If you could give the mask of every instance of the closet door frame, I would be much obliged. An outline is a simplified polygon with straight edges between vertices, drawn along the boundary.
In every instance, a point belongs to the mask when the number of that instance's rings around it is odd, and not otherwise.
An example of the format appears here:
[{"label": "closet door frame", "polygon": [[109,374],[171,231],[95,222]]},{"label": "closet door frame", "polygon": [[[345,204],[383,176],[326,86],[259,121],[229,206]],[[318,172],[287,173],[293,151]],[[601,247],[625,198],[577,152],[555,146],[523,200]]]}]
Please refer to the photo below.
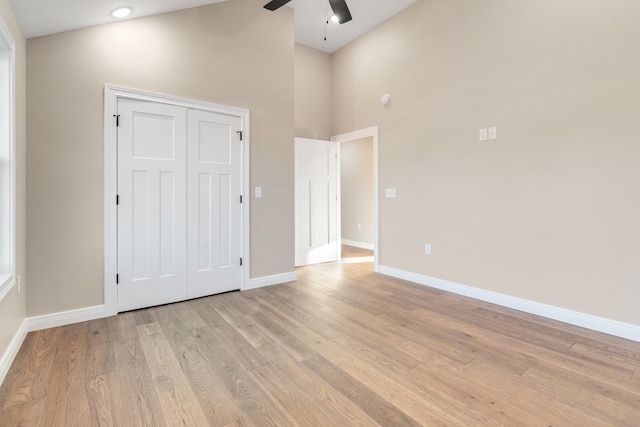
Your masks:
[{"label": "closet door frame", "polygon": [[117,133],[116,129],[118,99],[128,99],[166,104],[208,111],[240,118],[242,135],[241,172],[241,184],[243,199],[241,225],[241,254],[243,261],[241,269],[241,290],[249,288],[250,256],[250,195],[250,113],[248,109],[229,106],[202,101],[114,86],[106,84],[104,88],[104,316],[109,316],[117,314],[117,205]]}]

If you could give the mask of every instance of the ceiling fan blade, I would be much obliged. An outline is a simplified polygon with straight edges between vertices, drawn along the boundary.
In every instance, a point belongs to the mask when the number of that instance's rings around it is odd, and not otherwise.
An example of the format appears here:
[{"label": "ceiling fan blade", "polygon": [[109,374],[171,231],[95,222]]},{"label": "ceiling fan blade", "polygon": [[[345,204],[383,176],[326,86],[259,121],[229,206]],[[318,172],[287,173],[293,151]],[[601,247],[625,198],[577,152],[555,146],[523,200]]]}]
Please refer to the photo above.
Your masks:
[{"label": "ceiling fan blade", "polygon": [[338,17],[340,25],[352,20],[351,14],[345,0],[328,0],[334,13]]},{"label": "ceiling fan blade", "polygon": [[279,8],[286,4],[292,0],[273,0],[264,6],[265,9],[271,10],[269,11],[274,11]]}]

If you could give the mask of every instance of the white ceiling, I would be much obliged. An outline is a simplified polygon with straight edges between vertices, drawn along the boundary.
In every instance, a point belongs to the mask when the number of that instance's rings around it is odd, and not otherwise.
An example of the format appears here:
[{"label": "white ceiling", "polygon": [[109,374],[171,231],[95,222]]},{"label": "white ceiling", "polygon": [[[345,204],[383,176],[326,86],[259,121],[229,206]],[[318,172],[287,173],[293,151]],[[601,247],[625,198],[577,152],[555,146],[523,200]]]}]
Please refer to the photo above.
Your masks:
[{"label": "white ceiling", "polygon": [[[416,0],[347,0],[347,4],[350,10],[353,20],[342,25],[333,23],[326,24],[326,14],[329,10],[327,0],[293,0],[288,4],[295,10],[295,32],[296,42],[329,53],[333,53],[401,11],[416,2]],[[324,40],[325,26],[326,30],[327,40]]]},{"label": "white ceiling", "polygon": [[[112,22],[116,20],[108,14],[115,8],[125,5],[132,7],[133,12],[130,19],[215,3],[225,0],[9,0],[25,37],[30,38]],[[332,23],[326,26],[326,14],[328,9],[328,0],[292,0],[289,4],[295,11],[296,42],[330,53],[334,52],[412,4],[417,0],[346,0],[354,20],[341,25]],[[327,41],[323,40],[326,28]],[[263,0],[265,4],[269,1]]]}]

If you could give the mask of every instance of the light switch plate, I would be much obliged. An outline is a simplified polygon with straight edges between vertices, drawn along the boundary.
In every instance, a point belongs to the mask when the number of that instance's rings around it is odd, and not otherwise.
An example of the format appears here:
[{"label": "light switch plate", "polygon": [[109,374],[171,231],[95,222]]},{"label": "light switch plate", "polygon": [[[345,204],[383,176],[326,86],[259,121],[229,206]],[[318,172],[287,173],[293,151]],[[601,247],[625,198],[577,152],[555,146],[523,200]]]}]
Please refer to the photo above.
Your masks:
[{"label": "light switch plate", "polygon": [[488,138],[489,140],[493,140],[497,139],[497,127],[491,127],[489,128],[488,129]]},{"label": "light switch plate", "polygon": [[390,188],[386,189],[386,198],[396,198],[396,189],[394,188]]}]

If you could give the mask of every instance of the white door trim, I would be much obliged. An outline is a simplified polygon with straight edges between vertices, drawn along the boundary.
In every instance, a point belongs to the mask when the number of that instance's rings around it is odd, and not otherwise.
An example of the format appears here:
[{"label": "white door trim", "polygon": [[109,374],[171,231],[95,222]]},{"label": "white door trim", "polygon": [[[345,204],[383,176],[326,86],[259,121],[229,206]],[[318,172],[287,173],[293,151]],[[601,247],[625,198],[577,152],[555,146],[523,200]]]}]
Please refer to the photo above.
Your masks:
[{"label": "white door trim", "polygon": [[[378,168],[378,126],[374,126],[342,134],[331,137],[330,140],[338,143],[338,162],[340,162],[340,144],[345,142],[352,141],[369,137],[373,139],[373,153],[374,209],[374,271],[379,273],[379,211],[378,213],[379,199]],[[338,207],[338,235],[341,239],[341,230],[340,226],[341,218],[341,211]],[[340,168],[338,168],[338,191],[340,188]]]},{"label": "white door trim", "polygon": [[241,118],[241,128],[243,133],[242,150],[242,172],[241,176],[242,184],[243,202],[241,228],[241,252],[243,260],[241,271],[241,289],[249,289],[250,255],[250,189],[249,185],[250,171],[250,113],[248,109],[233,107],[202,101],[114,86],[106,84],[104,88],[104,315],[108,316],[117,314],[117,287],[116,283],[117,265],[117,211],[116,207],[117,185],[117,134],[115,126],[118,99],[123,98],[135,100],[167,104],[203,110],[237,117]]}]

